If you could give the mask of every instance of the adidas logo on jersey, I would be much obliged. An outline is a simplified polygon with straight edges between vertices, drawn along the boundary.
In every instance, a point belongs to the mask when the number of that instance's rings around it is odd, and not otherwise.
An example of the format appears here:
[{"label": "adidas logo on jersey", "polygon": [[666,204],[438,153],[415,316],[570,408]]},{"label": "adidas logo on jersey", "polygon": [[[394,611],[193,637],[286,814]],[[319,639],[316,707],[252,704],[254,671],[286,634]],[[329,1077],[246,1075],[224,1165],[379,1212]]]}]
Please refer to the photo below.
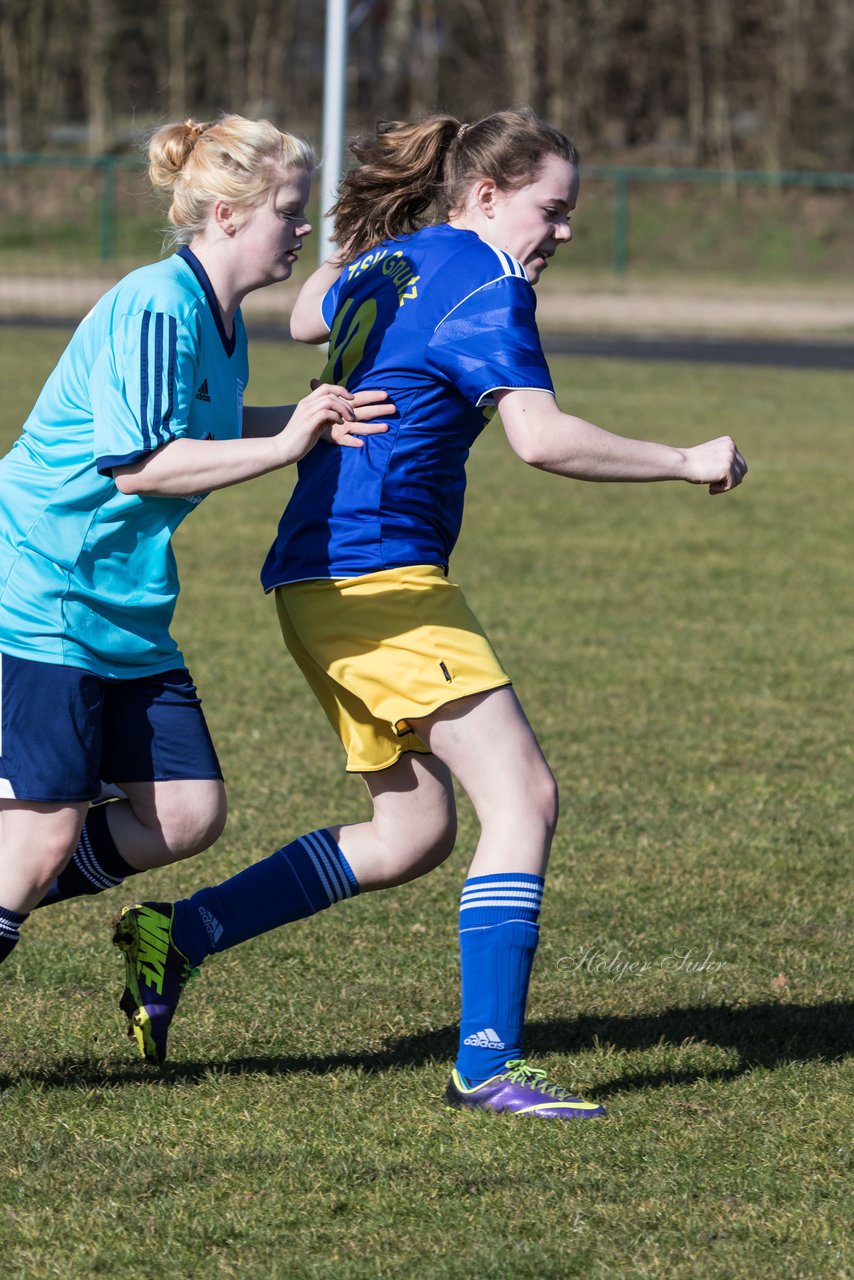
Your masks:
[{"label": "adidas logo on jersey", "polygon": [[224,931],[223,927],[213,914],[201,905],[198,910],[210,939],[213,946],[216,946]]},{"label": "adidas logo on jersey", "polygon": [[196,393],[195,398],[197,400],[211,403],[211,398],[209,392],[207,379],[205,378]]},{"label": "adidas logo on jersey", "polygon": [[467,1037],[463,1042],[467,1046],[488,1048],[491,1049],[505,1049],[505,1044],[500,1039],[497,1032],[494,1029],[488,1028]]}]

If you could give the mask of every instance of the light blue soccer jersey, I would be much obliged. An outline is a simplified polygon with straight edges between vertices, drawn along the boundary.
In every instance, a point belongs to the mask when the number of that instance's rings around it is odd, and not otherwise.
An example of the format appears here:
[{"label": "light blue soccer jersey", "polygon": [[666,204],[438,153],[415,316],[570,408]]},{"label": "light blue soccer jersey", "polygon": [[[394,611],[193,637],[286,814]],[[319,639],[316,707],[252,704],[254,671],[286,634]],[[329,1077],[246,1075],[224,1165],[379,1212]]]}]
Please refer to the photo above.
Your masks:
[{"label": "light blue soccer jersey", "polygon": [[347,266],[323,301],[323,316],[330,329],[329,358],[322,380],[346,384],[350,390],[385,389],[398,410],[386,433],[365,437],[363,449],[340,448],[322,441],[299,463],[298,481],[262,571],[264,589],[304,579],[346,577],[415,564],[447,566],[462,520],[466,463],[471,446],[484,427],[496,389],[531,388],[554,393],[535,322],[535,294],[520,263],[471,233],[442,224],[384,243]]},{"label": "light blue soccer jersey", "polygon": [[169,630],[179,586],[170,540],[175,529],[204,495],[173,497],[123,495],[113,481],[111,468],[136,461],[176,437],[225,439],[240,436],[243,392],[248,378],[246,333],[238,312],[231,338],[226,338],[217,301],[202,266],[186,247],[168,259],[133,272],[106,294],[83,320],[44,387],[18,441],[0,463],[0,651],[26,659],[79,667],[106,677],[126,678],[154,674],[183,664]]}]

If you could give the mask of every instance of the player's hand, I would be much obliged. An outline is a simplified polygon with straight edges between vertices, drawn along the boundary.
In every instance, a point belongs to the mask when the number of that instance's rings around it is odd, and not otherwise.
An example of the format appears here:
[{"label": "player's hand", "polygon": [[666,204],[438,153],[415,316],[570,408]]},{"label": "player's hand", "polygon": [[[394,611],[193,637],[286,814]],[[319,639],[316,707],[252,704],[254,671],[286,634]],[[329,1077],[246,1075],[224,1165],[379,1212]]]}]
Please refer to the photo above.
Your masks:
[{"label": "player's hand", "polygon": [[[348,415],[336,422],[332,422],[321,432],[322,438],[346,447],[363,447],[361,436],[383,433],[388,430],[387,423],[374,421],[379,416],[390,416],[396,412],[395,406],[389,402],[387,392],[369,389],[352,394],[345,391]],[[315,378],[311,382],[313,391],[320,388],[319,382]],[[337,391],[342,389],[332,388]]]},{"label": "player's hand", "polygon": [[731,437],[725,436],[685,450],[686,468],[685,480],[696,485],[708,484],[710,494],[725,493],[740,484],[748,470],[747,464]]},{"label": "player's hand", "polygon": [[330,384],[321,384],[314,380],[311,393],[298,402],[286,426],[278,437],[282,448],[282,465],[293,463],[304,457],[321,437],[339,444],[354,447],[363,447],[359,435],[372,434],[388,430],[385,423],[363,421],[361,417],[374,418],[379,414],[394,412],[394,407],[388,403],[387,393],[379,391],[365,391],[355,395],[343,387]]}]

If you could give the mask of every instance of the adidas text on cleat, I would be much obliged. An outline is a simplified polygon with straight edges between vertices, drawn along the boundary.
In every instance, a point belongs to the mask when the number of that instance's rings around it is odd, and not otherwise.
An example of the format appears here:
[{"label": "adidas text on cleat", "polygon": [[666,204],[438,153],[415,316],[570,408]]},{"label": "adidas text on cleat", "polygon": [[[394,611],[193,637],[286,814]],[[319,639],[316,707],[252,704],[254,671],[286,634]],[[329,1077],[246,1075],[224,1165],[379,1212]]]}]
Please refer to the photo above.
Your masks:
[{"label": "adidas text on cleat", "polygon": [[171,930],[174,907],[171,903],[143,903],[123,907],[114,919],[113,943],[125,956],[125,988],[119,1003],[129,1022],[128,1034],[136,1043],[141,1054],[147,1061],[160,1064],[165,1060],[169,1026],[187,980],[198,972],[172,941]]},{"label": "adidas text on cleat", "polygon": [[606,1116],[606,1110],[600,1105],[582,1100],[549,1081],[544,1071],[532,1067],[524,1060],[510,1060],[506,1064],[505,1070],[477,1086],[470,1086],[455,1068],[447,1086],[445,1096],[447,1103],[456,1109],[486,1110],[532,1115],[544,1118],[570,1120],[598,1118]]}]

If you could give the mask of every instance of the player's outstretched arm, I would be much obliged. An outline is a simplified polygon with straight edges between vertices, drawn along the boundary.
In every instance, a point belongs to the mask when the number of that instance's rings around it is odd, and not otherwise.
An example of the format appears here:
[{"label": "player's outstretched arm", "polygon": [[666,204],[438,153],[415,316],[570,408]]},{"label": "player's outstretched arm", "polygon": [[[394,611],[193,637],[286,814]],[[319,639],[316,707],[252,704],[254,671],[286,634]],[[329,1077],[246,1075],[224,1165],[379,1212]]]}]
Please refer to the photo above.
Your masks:
[{"label": "player's outstretched arm", "polygon": [[321,436],[348,447],[362,447],[361,435],[382,432],[388,429],[383,422],[363,422],[360,416],[373,417],[390,409],[385,392],[366,391],[354,395],[341,386],[318,385],[295,406],[286,406],[287,418],[280,412],[278,433],[231,440],[200,440],[181,438],[171,441],[132,465],[114,468],[116,486],[125,494],[175,496],[203,493],[240,483],[296,462],[308,452]]},{"label": "player's outstretched arm", "polygon": [[321,303],[324,296],[338,278],[343,264],[334,255],[321,265],[304,283],[291,312],[290,323],[291,336],[297,341],[314,344],[326,341],[330,332],[322,316]]},{"label": "player's outstretched arm", "polygon": [[551,395],[540,391],[508,390],[495,393],[499,411],[511,447],[529,465],[567,477],[592,481],[647,481],[680,480],[708,486],[711,494],[725,492],[737,486],[747,472],[747,465],[731,437],[725,436],[693,447],[679,448],[615,435],[579,418],[563,413]]}]

